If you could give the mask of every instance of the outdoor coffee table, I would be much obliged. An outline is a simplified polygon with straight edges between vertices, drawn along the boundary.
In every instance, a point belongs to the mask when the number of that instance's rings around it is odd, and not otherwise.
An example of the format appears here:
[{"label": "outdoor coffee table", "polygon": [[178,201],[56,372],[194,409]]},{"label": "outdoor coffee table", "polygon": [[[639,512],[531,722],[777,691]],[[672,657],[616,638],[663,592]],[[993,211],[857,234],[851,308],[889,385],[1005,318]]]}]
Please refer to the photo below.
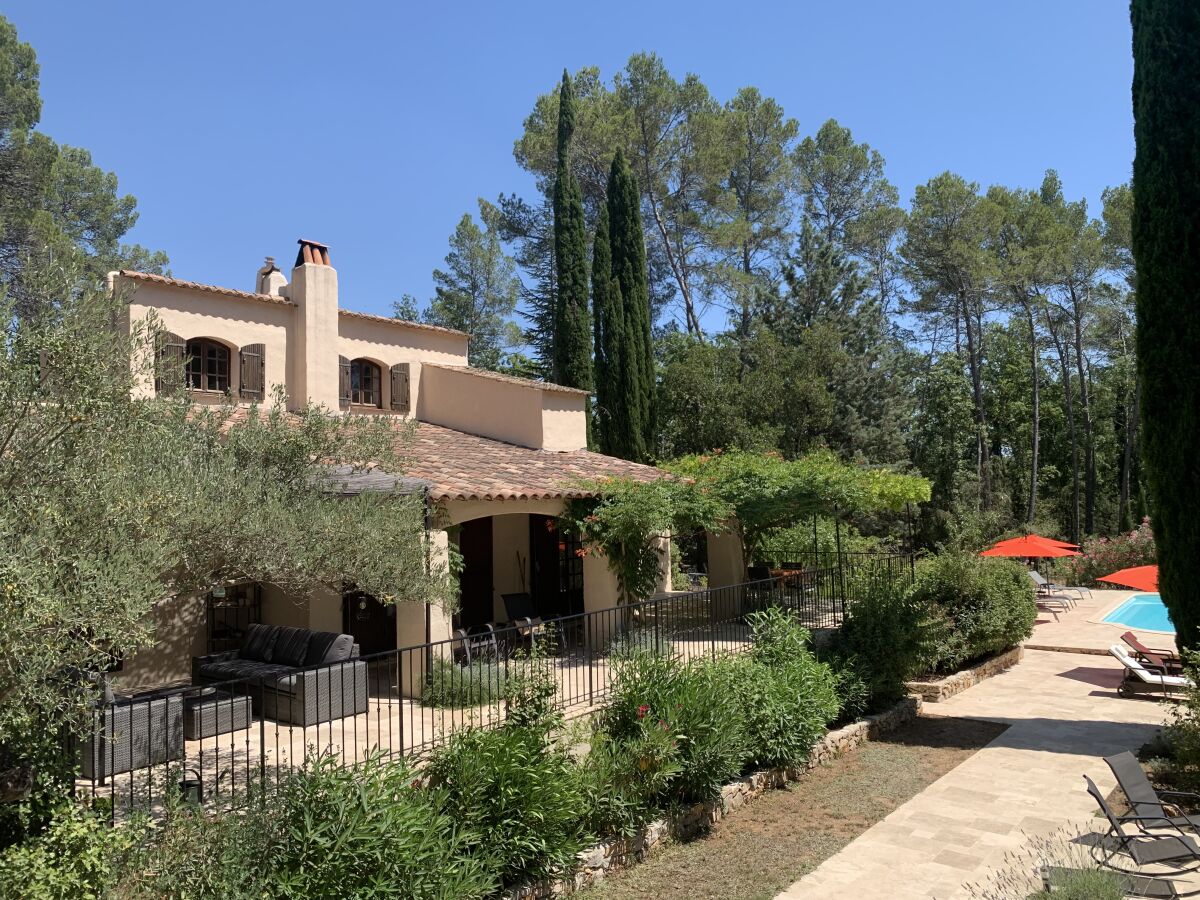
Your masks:
[{"label": "outdoor coffee table", "polygon": [[184,699],[184,735],[187,740],[197,740],[248,728],[252,718],[252,702],[248,695],[235,696],[225,691],[207,688],[198,694]]}]

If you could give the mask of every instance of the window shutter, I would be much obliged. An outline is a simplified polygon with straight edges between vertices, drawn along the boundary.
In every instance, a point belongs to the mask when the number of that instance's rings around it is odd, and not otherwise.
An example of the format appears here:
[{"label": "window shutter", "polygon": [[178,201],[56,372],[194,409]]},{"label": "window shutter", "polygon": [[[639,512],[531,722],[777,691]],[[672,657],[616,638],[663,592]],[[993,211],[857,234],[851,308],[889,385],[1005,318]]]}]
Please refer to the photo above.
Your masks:
[{"label": "window shutter", "polygon": [[410,412],[410,379],[408,363],[400,363],[392,366],[390,370],[391,378],[391,410],[406,413]]},{"label": "window shutter", "polygon": [[343,356],[339,356],[339,402],[342,407],[347,407],[350,405],[351,393],[351,363],[349,359]]},{"label": "window shutter", "polygon": [[184,367],[187,354],[186,340],[176,335],[168,332],[160,332],[156,338],[157,356],[157,367],[155,385],[156,393],[162,395],[174,395],[179,393],[186,383]]},{"label": "window shutter", "polygon": [[254,402],[262,402],[265,398],[265,344],[252,344],[241,348],[240,353],[239,393],[241,399]]}]

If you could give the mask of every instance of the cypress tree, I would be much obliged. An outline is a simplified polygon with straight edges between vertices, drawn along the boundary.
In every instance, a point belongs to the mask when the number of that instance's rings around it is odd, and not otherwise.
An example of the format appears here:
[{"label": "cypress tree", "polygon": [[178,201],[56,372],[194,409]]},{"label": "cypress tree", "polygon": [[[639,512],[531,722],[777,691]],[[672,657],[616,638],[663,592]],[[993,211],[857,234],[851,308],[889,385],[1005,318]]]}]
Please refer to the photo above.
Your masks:
[{"label": "cypress tree", "polygon": [[557,166],[553,197],[555,253],[557,281],[552,347],[554,380],[563,385],[591,390],[593,384],[591,349],[591,326],[588,305],[587,241],[581,190],[569,166],[569,149],[575,118],[573,91],[568,73],[564,70],[560,92],[557,144]]},{"label": "cypress tree", "polygon": [[654,422],[654,373],[650,326],[649,290],[645,245],[640,213],[640,198],[635,178],[622,153],[619,149],[612,163],[607,191],[612,278],[622,311],[622,329],[619,341],[619,403],[624,406],[620,419],[618,444],[624,451],[617,454],[639,462],[648,459],[653,440]]},{"label": "cypress tree", "polygon": [[612,277],[610,241],[610,223],[607,205],[601,205],[594,240],[591,272],[594,325],[594,339],[596,422],[599,449],[608,455],[623,456],[626,448],[621,442],[625,431],[622,422],[625,408],[621,395],[620,349],[624,332],[624,319],[619,287]]},{"label": "cypress tree", "polygon": [[1180,647],[1200,648],[1200,444],[1200,5],[1174,0],[1133,0],[1131,7],[1134,58],[1133,99],[1136,150],[1133,171],[1132,249],[1136,264],[1137,351],[1143,421],[1143,454],[1153,501],[1152,516],[1158,551],[1160,592],[1174,622]]}]

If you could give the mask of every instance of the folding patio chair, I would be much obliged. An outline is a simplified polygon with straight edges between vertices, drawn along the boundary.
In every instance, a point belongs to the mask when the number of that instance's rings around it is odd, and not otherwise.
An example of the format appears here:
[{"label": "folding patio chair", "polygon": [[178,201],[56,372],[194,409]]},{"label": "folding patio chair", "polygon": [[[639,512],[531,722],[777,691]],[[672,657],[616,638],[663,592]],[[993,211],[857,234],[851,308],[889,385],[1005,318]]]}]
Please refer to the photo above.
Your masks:
[{"label": "folding patio chair", "polygon": [[1179,831],[1175,834],[1157,833],[1130,834],[1124,826],[1144,822],[1162,822],[1161,817],[1132,815],[1116,816],[1093,781],[1084,775],[1088,793],[1096,800],[1109,824],[1109,828],[1102,840],[1091,847],[1092,858],[1100,865],[1127,874],[1139,874],[1112,862],[1115,857],[1124,855],[1138,870],[1150,866],[1161,866],[1175,870],[1170,874],[1182,874],[1195,871],[1200,862],[1200,847],[1193,838]]},{"label": "folding patio chair", "polygon": [[1148,668],[1157,670],[1166,675],[1181,675],[1183,671],[1183,660],[1173,651],[1153,649],[1146,647],[1132,631],[1128,631],[1120,637],[1134,652],[1134,656]]},{"label": "folding patio chair", "polygon": [[1200,794],[1174,791],[1156,791],[1135,756],[1129,751],[1103,758],[1116,778],[1134,813],[1141,817],[1151,817],[1137,823],[1141,831],[1168,829],[1189,829],[1194,832],[1200,829],[1200,816],[1174,815],[1165,806],[1184,799],[1200,805]]}]

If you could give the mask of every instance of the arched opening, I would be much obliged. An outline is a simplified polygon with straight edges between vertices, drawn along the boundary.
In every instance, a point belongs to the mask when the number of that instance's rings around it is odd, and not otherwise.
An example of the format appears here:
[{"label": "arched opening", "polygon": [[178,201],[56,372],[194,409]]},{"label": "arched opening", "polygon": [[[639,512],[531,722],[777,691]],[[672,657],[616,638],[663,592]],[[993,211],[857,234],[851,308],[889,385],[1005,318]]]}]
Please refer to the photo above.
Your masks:
[{"label": "arched opening", "polygon": [[229,347],[223,343],[209,338],[197,338],[186,341],[186,382],[189,390],[195,392],[227,394],[230,390],[231,353]]}]

